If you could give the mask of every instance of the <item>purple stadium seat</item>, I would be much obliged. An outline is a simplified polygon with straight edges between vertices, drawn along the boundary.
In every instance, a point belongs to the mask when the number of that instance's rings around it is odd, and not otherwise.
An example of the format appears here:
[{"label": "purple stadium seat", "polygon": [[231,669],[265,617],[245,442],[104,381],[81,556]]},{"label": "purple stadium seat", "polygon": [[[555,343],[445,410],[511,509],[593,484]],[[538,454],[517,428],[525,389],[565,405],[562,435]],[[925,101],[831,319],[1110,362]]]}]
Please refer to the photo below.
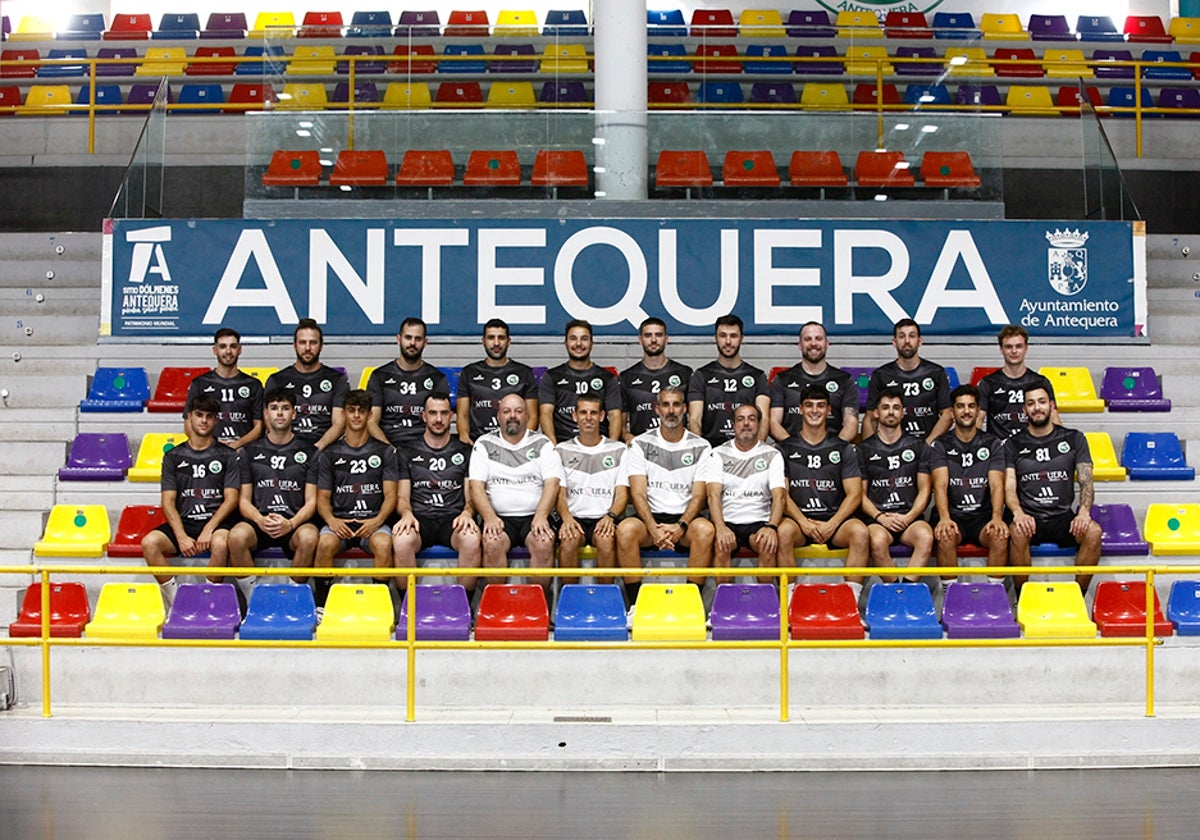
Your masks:
[{"label": "purple stadium seat", "polygon": [[1142,539],[1132,507],[1126,504],[1108,504],[1106,505],[1094,505],[1091,509],[1091,518],[1102,526],[1102,554],[1109,556],[1146,556],[1150,549],[1149,543]]},{"label": "purple stadium seat", "polygon": [[58,470],[58,479],[66,480],[122,481],[133,462],[126,433],[79,433],[72,443],[67,464]]},{"label": "purple stadium seat", "polygon": [[590,101],[590,97],[584,83],[580,81],[561,81],[548,81],[543,84],[539,99],[543,103],[584,103]]},{"label": "purple stadium seat", "polygon": [[794,104],[798,101],[795,88],[791,83],[757,82],[752,84],[748,102],[756,103]]},{"label": "purple stadium seat", "polygon": [[828,13],[823,10],[791,10],[786,22],[786,30],[789,37],[835,37],[836,29],[831,23]]},{"label": "purple stadium seat", "polygon": [[998,582],[976,583],[954,582],[947,587],[943,607],[942,623],[946,629],[947,638],[1015,638],[1019,636],[1019,627],[1015,621],[1011,604],[1003,584]]},{"label": "purple stadium seat", "polygon": [[[794,73],[801,74],[841,75],[844,71],[843,61],[813,61],[811,62],[802,62],[794,64]],[[839,57],[836,48],[832,45],[800,45],[795,52],[795,56],[803,58],[810,58]]]},{"label": "purple stadium seat", "polygon": [[[1134,78],[1135,68],[1131,66],[1116,66],[1108,67],[1100,65],[1094,67],[1095,77],[1100,78]],[[1109,60],[1114,61],[1133,61],[1133,56],[1131,51],[1124,49],[1096,49],[1091,56],[1094,61],[1100,62]]]},{"label": "purple stadium seat", "polygon": [[955,102],[960,105],[993,106],[1000,106],[1004,104],[997,85],[987,85],[977,86],[964,83],[957,88]]},{"label": "purple stadium seat", "polygon": [[239,39],[245,38],[248,27],[245,13],[238,12],[236,13],[212,13],[208,16],[206,27],[200,34],[200,38]]},{"label": "purple stadium seat", "polygon": [[[395,37],[401,38],[408,37],[437,37],[440,33],[440,19],[437,11],[410,11],[400,11],[398,24],[394,32]],[[486,25],[483,34],[477,37],[487,37]],[[459,33],[446,32],[447,35]]]},{"label": "purple stadium seat", "polygon": [[[1188,87],[1163,87],[1159,93],[1158,107],[1163,108],[1190,109],[1200,109],[1200,90]],[[1168,116],[1194,118],[1194,114],[1168,114]]]},{"label": "purple stadium seat", "polygon": [[[374,55],[383,56],[385,53],[382,45],[375,44],[371,45],[349,45],[344,48],[343,53],[348,56],[363,55]],[[387,71],[387,62],[357,61],[354,65],[356,75],[373,74],[381,74]],[[341,74],[349,74],[350,61],[340,61],[337,65],[336,73]]]},{"label": "purple stadium seat", "polygon": [[1124,412],[1154,412],[1171,411],[1171,401],[1164,398],[1157,376],[1153,368],[1147,367],[1107,367],[1102,381],[1101,396],[1105,401],[1109,411]]},{"label": "purple stadium seat", "polygon": [[[126,105],[140,106],[150,106],[154,103],[158,87],[157,83],[131,85]],[[149,111],[145,108],[136,108],[132,109],[122,109],[120,113],[145,116]],[[168,85],[167,92],[167,103],[174,102],[173,90]]]},{"label": "purple stadium seat", "polygon": [[[420,641],[465,641],[469,639],[471,619],[470,608],[465,590],[461,585],[439,585],[417,584],[416,589],[416,605],[415,620],[416,638]],[[407,623],[409,595],[406,591],[397,622],[395,636],[396,640],[407,640]]]},{"label": "purple stadium seat", "polygon": [[926,75],[937,76],[943,72],[942,66],[932,62],[903,62],[898,59],[905,58],[915,58],[930,59],[938,57],[935,48],[929,47],[915,47],[901,46],[896,48],[896,57],[895,70],[898,75]]},{"label": "purple stadium seat", "polygon": [[778,639],[780,635],[780,618],[779,597],[774,586],[770,584],[745,584],[725,583],[717,586],[710,614],[713,640],[767,640]]},{"label": "purple stadium seat", "polygon": [[872,587],[868,596],[865,618],[872,639],[941,639],[943,634],[943,629],[937,618],[930,590],[924,583],[879,583]]},{"label": "purple stadium seat", "polygon": [[187,639],[233,639],[241,619],[235,585],[230,583],[205,583],[180,584],[168,615],[162,629],[162,638]]},{"label": "purple stadium seat", "polygon": [[[133,76],[135,71],[135,65],[131,63],[127,64],[115,64],[97,64],[96,73],[97,77],[120,76]],[[100,59],[136,59],[138,55],[136,47],[124,47],[114,48],[106,47],[98,49],[95,58]]]},{"label": "purple stadium seat", "polygon": [[533,44],[515,44],[509,45],[499,44],[494,47],[493,54],[497,56],[512,56],[531,57],[527,60],[503,60],[488,62],[487,71],[494,73],[531,73],[537,70],[537,61],[532,59],[535,53]]},{"label": "purple stadium seat", "polygon": [[555,611],[555,640],[560,641],[624,641],[628,638],[624,600],[617,584],[587,584],[576,583],[562,585]]},{"label": "purple stadium seat", "polygon": [[869,379],[875,368],[867,367],[843,367],[842,369],[854,377],[860,393],[859,404],[859,408],[860,412],[866,410],[867,406]]},{"label": "purple stadium seat", "polygon": [[1076,41],[1076,35],[1071,31],[1067,18],[1063,15],[1053,15],[1031,14],[1027,28],[1033,40],[1052,41]]}]

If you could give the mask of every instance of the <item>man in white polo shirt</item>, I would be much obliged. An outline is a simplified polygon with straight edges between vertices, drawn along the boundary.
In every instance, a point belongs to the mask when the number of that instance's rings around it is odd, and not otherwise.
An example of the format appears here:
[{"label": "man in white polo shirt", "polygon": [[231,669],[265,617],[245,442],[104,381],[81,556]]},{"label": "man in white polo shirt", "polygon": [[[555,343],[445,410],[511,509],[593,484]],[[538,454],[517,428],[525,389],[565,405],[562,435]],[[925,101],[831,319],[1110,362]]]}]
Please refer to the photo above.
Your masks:
[{"label": "man in white polo shirt", "polygon": [[603,569],[614,566],[616,526],[624,514],[628,501],[627,481],[624,477],[623,461],[628,452],[624,444],[603,436],[600,430],[606,416],[599,395],[585,394],[576,399],[574,419],[579,431],[575,438],[559,443],[556,448],[562,464],[564,479],[560,488],[557,506],[562,523],[558,533],[560,567],[577,567],[580,547],[590,545],[596,549],[596,564]]},{"label": "man in white polo shirt", "polygon": [[[474,446],[467,478],[472,502],[482,521],[482,563],[485,568],[506,568],[509,550],[515,545],[524,545],[530,552],[530,568],[547,568],[553,566],[555,535],[549,521],[563,477],[562,465],[551,441],[544,434],[527,429],[527,408],[523,398],[516,393],[503,396],[498,407],[499,429],[479,437]],[[549,588],[551,578],[540,578],[539,583]]]}]

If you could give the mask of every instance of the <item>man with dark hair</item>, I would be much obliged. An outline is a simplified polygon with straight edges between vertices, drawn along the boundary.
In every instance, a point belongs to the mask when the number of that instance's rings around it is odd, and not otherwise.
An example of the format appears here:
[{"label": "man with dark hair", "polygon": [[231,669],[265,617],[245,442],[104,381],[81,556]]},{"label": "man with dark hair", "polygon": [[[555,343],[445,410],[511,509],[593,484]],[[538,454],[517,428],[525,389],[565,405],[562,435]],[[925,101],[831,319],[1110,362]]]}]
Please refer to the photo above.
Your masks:
[{"label": "man with dark hair", "polygon": [[762,424],[762,410],[753,403],[746,403],[734,409],[734,438],[713,449],[700,470],[699,477],[706,482],[709,515],[715,530],[713,568],[729,568],[734,554],[742,547],[757,553],[758,568],[770,568],[776,565],[779,526],[786,506],[787,486],[782,457],[779,450],[762,442],[759,432]]},{"label": "man with dark hair", "polygon": [[[518,394],[508,394],[499,401],[499,429],[483,436],[474,444],[468,476],[470,498],[483,523],[482,561],[485,568],[506,568],[509,549],[522,544],[529,550],[531,568],[553,567],[555,534],[549,520],[554,508],[563,476],[561,462],[549,438],[540,432],[528,429],[524,401]],[[538,583],[549,589],[551,578],[539,578]]]},{"label": "man with dark hair", "polygon": [[687,388],[693,369],[667,357],[665,351],[669,341],[665,321],[656,317],[648,317],[639,326],[638,340],[642,348],[642,360],[621,372],[620,383],[625,414],[624,442],[629,443],[637,436],[658,425],[659,419],[655,407],[659,391],[664,387]]},{"label": "man with dark hair", "polygon": [[[1026,390],[1024,407],[1028,420],[1027,428],[1005,440],[1006,500],[1013,517],[1009,532],[1009,561],[1013,566],[1029,566],[1031,545],[1052,542],[1064,547],[1077,547],[1076,565],[1089,566],[1098,564],[1101,551],[1102,527],[1089,515],[1094,501],[1093,462],[1084,432],[1052,424],[1054,402],[1048,389],[1036,386]],[[1083,573],[1076,578],[1085,593],[1092,575]],[[1076,480],[1079,486],[1079,506],[1074,509]],[[1026,579],[1022,576],[1013,576],[1019,586]]]},{"label": "man with dark hair", "polygon": [[[948,375],[941,365],[922,359],[919,354],[922,341],[919,325],[910,317],[896,322],[893,329],[893,344],[897,351],[897,359],[877,368],[870,377],[868,385],[868,409],[873,408],[881,392],[888,388],[900,388],[904,406],[904,433],[920,438],[928,444],[949,430],[951,423]],[[862,437],[867,438],[874,434],[876,429],[876,416],[869,411],[863,418]]]},{"label": "man with dark hair", "polygon": [[[1002,441],[1025,429],[1029,423],[1024,411],[1025,392],[1036,387],[1045,389],[1053,404],[1054,394],[1052,383],[1044,376],[1026,366],[1025,360],[1028,349],[1028,332],[1019,325],[1007,325],[998,333],[998,342],[1004,362],[1002,367],[979,380],[979,408],[977,424]],[[1051,422],[1056,425],[1063,425],[1055,408],[1051,413]]]},{"label": "man with dark hair", "polygon": [[859,389],[854,376],[826,362],[829,341],[824,326],[815,320],[801,326],[798,343],[802,356],[800,362],[775,376],[770,385],[770,432],[777,441],[800,434],[803,424],[801,396],[810,385],[825,389],[829,411],[827,425],[830,432],[846,441],[853,441],[859,433],[858,401]]},{"label": "man with dark hair", "polygon": [[779,528],[779,565],[792,565],[795,546],[810,544],[824,545],[834,549],[847,549],[846,567],[866,567],[869,556],[869,543],[867,525],[857,517],[863,494],[863,481],[856,447],[833,432],[828,426],[830,391],[819,385],[807,385],[799,395],[802,424],[799,432],[778,442],[788,480],[786,515]]},{"label": "man with dark hair", "polygon": [[[393,565],[392,536],[389,521],[395,510],[398,491],[399,471],[396,454],[391,445],[373,438],[367,431],[372,405],[371,396],[363,389],[348,391],[343,400],[346,434],[321,451],[318,460],[317,489],[317,510],[324,523],[319,536],[314,566],[318,568],[332,568],[334,556],[354,545],[373,556],[375,568],[387,568]],[[330,578],[318,578],[317,597],[322,607]]]},{"label": "man with dark hair", "polygon": [[236,450],[262,435],[263,388],[258,379],[239,370],[238,363],[242,350],[239,333],[232,328],[223,327],[214,332],[213,351],[217,363],[213,369],[194,378],[188,388],[186,404],[190,405],[197,395],[207,394],[216,398],[221,406],[214,435],[218,440]]},{"label": "man with dark hair", "polygon": [[628,501],[627,483],[623,476],[623,461],[628,451],[625,444],[605,437],[599,432],[605,416],[600,398],[588,393],[577,399],[574,419],[580,432],[573,439],[561,442],[556,448],[563,468],[563,481],[560,485],[557,506],[562,522],[559,532],[559,560],[562,567],[577,567],[579,548],[585,545],[595,546],[597,566],[610,569],[614,564],[616,525],[624,514]]},{"label": "man with dark hair", "polygon": [[538,385],[533,370],[528,366],[509,358],[510,336],[508,323],[498,318],[491,318],[484,325],[482,339],[485,355],[484,359],[467,365],[463,368],[459,377],[457,396],[457,423],[458,437],[470,446],[482,435],[497,429],[497,414],[499,399],[510,393],[517,393],[524,399],[531,428],[536,428],[538,421]]},{"label": "man with dark hair", "polygon": [[608,416],[607,430],[610,438],[622,440],[623,418],[619,381],[614,373],[592,362],[593,334],[591,324],[584,320],[574,319],[566,324],[564,332],[568,361],[547,371],[543,376],[539,386],[540,429],[552,444],[571,439],[578,431],[573,416],[576,398],[585,394],[598,394],[602,396],[603,406]]},{"label": "man with dark hair", "polygon": [[989,433],[979,430],[976,423],[979,412],[977,388],[966,383],[951,391],[954,428],[936,440],[931,448],[931,468],[937,517],[934,530],[939,567],[958,566],[957,548],[963,544],[979,546],[988,549],[988,566],[1004,566],[1008,555],[1008,526],[1004,523],[1005,466],[1002,442]]},{"label": "man with dark hair", "polygon": [[449,392],[448,378],[437,368],[423,361],[423,351],[427,343],[427,329],[424,321],[416,317],[407,317],[402,321],[397,334],[400,357],[376,368],[369,377],[366,388],[372,399],[371,417],[369,425],[370,435],[397,448],[420,438],[424,431],[422,415],[426,397],[433,392]]},{"label": "man with dark hair", "polygon": [[320,450],[340,438],[344,429],[343,400],[350,386],[344,373],[321,363],[320,356],[323,346],[323,330],[313,318],[303,318],[294,330],[293,343],[296,359],[294,364],[278,371],[267,380],[266,389],[285,388],[292,394],[295,402],[296,416],[293,428],[296,437]]},{"label": "man with dark hair", "polygon": [[[930,498],[929,448],[921,438],[905,433],[902,423],[906,410],[902,391],[897,387],[885,387],[880,391],[874,411],[877,431],[858,445],[858,454],[865,487],[861,508],[864,521],[868,523],[872,566],[882,567],[893,566],[889,547],[898,542],[911,547],[912,555],[903,565],[922,568],[928,564],[933,548],[933,531],[923,517]],[[917,576],[909,575],[907,579],[916,580]]]},{"label": "man with dark hair", "polygon": [[[235,515],[238,504],[238,483],[237,452],[213,438],[220,405],[212,395],[200,394],[187,407],[186,440],[163,455],[161,479],[161,506],[166,522],[146,534],[141,541],[143,555],[148,566],[166,566],[171,556],[193,557],[208,551],[210,568],[221,568],[227,565],[229,522]],[[173,601],[177,586],[174,576],[156,576],[168,605]]]},{"label": "man with dark hair", "polygon": [[[714,336],[718,355],[717,359],[697,369],[691,377],[687,391],[688,407],[688,429],[701,435],[715,447],[734,437],[733,415],[738,405],[747,403],[756,404],[765,417],[770,413],[770,401],[767,377],[762,370],[743,361],[740,354],[743,337],[743,323],[739,316],[729,314],[716,319]],[[765,440],[769,424],[762,423],[759,430],[760,440]]]},{"label": "man with dark hair", "polygon": [[[399,462],[400,474],[397,510],[399,517],[391,532],[396,568],[416,568],[417,553],[436,545],[449,547],[458,552],[458,567],[473,568],[480,566],[480,531],[474,518],[474,508],[466,491],[471,447],[449,434],[452,415],[449,393],[435,392],[426,397],[423,418],[424,430],[421,437],[401,448]],[[475,577],[463,577],[458,581],[470,594],[476,586]],[[408,584],[404,578],[397,578],[398,587],[404,588]]]},{"label": "man with dark hair", "polygon": [[[270,548],[282,549],[290,554],[292,568],[307,568],[312,566],[318,538],[318,528],[311,522],[316,510],[317,451],[294,436],[292,428],[295,412],[293,396],[286,389],[277,388],[265,395],[266,434],[243,448],[239,454],[240,495],[239,510],[242,519],[229,531],[230,565],[237,567],[253,567],[253,552]],[[237,582],[247,594],[255,581],[250,577],[240,577]]]}]

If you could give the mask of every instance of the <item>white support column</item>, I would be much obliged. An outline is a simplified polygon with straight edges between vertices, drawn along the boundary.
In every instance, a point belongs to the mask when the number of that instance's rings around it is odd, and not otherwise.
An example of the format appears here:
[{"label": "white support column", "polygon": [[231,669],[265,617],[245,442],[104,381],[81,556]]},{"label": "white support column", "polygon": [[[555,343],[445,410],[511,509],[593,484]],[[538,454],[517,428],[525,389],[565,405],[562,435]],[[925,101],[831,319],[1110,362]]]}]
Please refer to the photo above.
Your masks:
[{"label": "white support column", "polygon": [[597,197],[607,199],[646,199],[648,178],[646,109],[647,105],[646,6],[642,0],[603,0],[593,4],[596,93],[595,140],[596,164],[603,170],[596,173]]}]

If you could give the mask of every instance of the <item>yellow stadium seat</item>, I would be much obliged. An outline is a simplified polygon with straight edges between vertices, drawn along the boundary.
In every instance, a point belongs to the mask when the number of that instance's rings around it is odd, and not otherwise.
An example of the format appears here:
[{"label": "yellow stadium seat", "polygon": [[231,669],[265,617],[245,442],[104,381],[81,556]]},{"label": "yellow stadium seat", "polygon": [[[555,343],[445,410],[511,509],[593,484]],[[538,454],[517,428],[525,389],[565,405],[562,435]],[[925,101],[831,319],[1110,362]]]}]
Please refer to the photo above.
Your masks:
[{"label": "yellow stadium seat", "polygon": [[823,545],[807,545],[794,549],[794,558],[799,561],[806,560],[816,560],[845,559],[848,555],[847,549],[834,549],[822,544]]},{"label": "yellow stadium seat", "polygon": [[646,583],[639,590],[633,618],[632,639],[636,641],[704,641],[707,637],[705,613],[699,589],[695,584],[687,583],[668,584]]},{"label": "yellow stadium seat", "polygon": [[363,369],[357,387],[361,390],[365,390],[371,375],[375,371],[375,366],[368,366]]},{"label": "yellow stadium seat", "polygon": [[880,38],[884,35],[877,16],[873,11],[839,11],[835,23],[839,37],[862,38]]},{"label": "yellow stadium seat", "polygon": [[257,14],[253,28],[248,34],[248,38],[290,38],[294,36],[296,25],[294,14],[289,11],[264,11]]},{"label": "yellow stadium seat", "polygon": [[853,75],[865,75],[875,77],[877,70],[877,61],[882,61],[882,75],[894,75],[894,66],[887,61],[889,57],[885,46],[849,46],[846,52],[846,73]]},{"label": "yellow stadium seat", "polygon": [[801,94],[801,104],[804,108],[813,109],[849,109],[849,101],[844,85],[836,83],[831,84],[811,82],[804,84]]},{"label": "yellow stadium seat", "polygon": [[50,41],[55,39],[55,27],[44,19],[34,16],[22,16],[15,31],[9,33],[6,40],[11,42],[22,41]]},{"label": "yellow stadium seat", "polygon": [[127,473],[128,480],[139,482],[158,482],[161,477],[162,459],[166,452],[180,444],[186,442],[186,435],[180,432],[177,433],[147,433],[142,437],[134,465]]},{"label": "yellow stadium seat", "polygon": [[1200,44],[1200,17],[1173,17],[1170,22],[1168,31],[1176,44]]},{"label": "yellow stadium seat", "polygon": [[581,44],[559,44],[545,47],[540,64],[539,72],[552,74],[585,73],[589,72],[589,63],[585,46]]},{"label": "yellow stadium seat", "polygon": [[780,11],[773,9],[747,9],[742,11],[739,16],[739,34],[744,37],[786,37],[787,33],[783,23]]},{"label": "yellow stadium seat", "polygon": [[265,386],[269,377],[278,371],[278,367],[240,367],[241,371],[256,378]]},{"label": "yellow stadium seat", "polygon": [[[1106,404],[1099,398],[1089,370],[1085,367],[1042,367],[1038,372],[1049,379],[1054,389],[1056,405],[1059,411],[1080,412],[1102,412]],[[1038,88],[1046,93],[1046,102],[1050,101],[1048,88]],[[1012,108],[1011,89],[1008,104]]]},{"label": "yellow stadium seat", "polygon": [[1101,481],[1118,481],[1125,480],[1127,476],[1127,470],[1119,463],[1111,437],[1108,432],[1096,432],[1090,431],[1085,433],[1087,440],[1093,464],[1094,479]]},{"label": "yellow stadium seat", "polygon": [[44,112],[48,109],[56,109],[61,108],[71,103],[71,94],[68,85],[32,85],[27,92],[25,103],[18,113],[32,115]]},{"label": "yellow stadium seat", "polygon": [[[1006,99],[1006,105],[1014,116],[1052,116],[1058,113],[1048,87],[1041,86],[1021,85],[1010,85],[1008,91]],[[1057,383],[1055,384],[1057,398]],[[1060,401],[1059,407],[1063,408]]]},{"label": "yellow stadium seat", "polygon": [[536,37],[540,34],[537,15],[534,10],[505,10],[501,9],[498,13],[494,26],[493,33],[495,37]]},{"label": "yellow stadium seat", "polygon": [[983,47],[968,47],[964,48],[952,47],[946,49],[945,54],[948,66],[948,75],[955,76],[990,77],[995,75],[995,71],[988,62],[986,52]]},{"label": "yellow stadium seat", "polygon": [[95,558],[102,557],[112,537],[106,506],[97,504],[85,505],[57,504],[51,509],[43,538],[34,544],[33,552],[36,557],[84,557]]},{"label": "yellow stadium seat", "polygon": [[388,641],[395,626],[395,616],[389,588],[386,584],[356,584],[338,583],[330,587],[322,619],[316,630],[316,640],[321,641],[356,641],[361,642]]},{"label": "yellow stadium seat", "polygon": [[165,619],[165,609],[160,587],[154,583],[107,583],[102,588],[92,620],[84,628],[85,636],[94,639],[123,640],[151,640],[157,638]]},{"label": "yellow stadium seat", "polygon": [[1017,620],[1026,638],[1093,638],[1097,632],[1097,627],[1088,617],[1087,607],[1078,583],[1074,582],[1038,582],[1028,581],[1022,586],[1017,607]]},{"label": "yellow stadium seat", "polygon": [[1054,48],[1047,48],[1042,56],[1047,76],[1053,78],[1094,78],[1094,70],[1085,63],[1085,59],[1082,49]]},{"label": "yellow stadium seat", "polygon": [[184,75],[187,65],[187,53],[185,47],[153,47],[147,50],[143,63],[137,67],[135,74],[141,76],[155,76]]},{"label": "yellow stadium seat", "polygon": [[1143,530],[1143,539],[1151,543],[1151,555],[1172,556],[1200,554],[1200,503],[1159,503],[1149,504]]},{"label": "yellow stadium seat", "polygon": [[1025,41],[1030,39],[1029,33],[1024,29],[1018,16],[1011,13],[983,13],[980,26],[985,40]]},{"label": "yellow stadium seat", "polygon": [[394,109],[413,110],[428,109],[432,107],[432,97],[427,83],[423,82],[412,83],[396,82],[391,82],[386,87],[381,105],[382,109]]},{"label": "yellow stadium seat", "polygon": [[276,102],[276,109],[293,110],[317,110],[324,109],[328,101],[325,86],[319,83],[286,83]]},{"label": "yellow stadium seat", "polygon": [[332,75],[335,71],[335,51],[333,45],[323,44],[298,46],[293,54],[293,60],[288,63],[286,74],[291,75],[307,74],[312,75]]},{"label": "yellow stadium seat", "polygon": [[490,86],[485,104],[485,108],[510,109],[525,109],[537,107],[537,102],[532,83],[519,81],[517,82],[493,82]]}]

